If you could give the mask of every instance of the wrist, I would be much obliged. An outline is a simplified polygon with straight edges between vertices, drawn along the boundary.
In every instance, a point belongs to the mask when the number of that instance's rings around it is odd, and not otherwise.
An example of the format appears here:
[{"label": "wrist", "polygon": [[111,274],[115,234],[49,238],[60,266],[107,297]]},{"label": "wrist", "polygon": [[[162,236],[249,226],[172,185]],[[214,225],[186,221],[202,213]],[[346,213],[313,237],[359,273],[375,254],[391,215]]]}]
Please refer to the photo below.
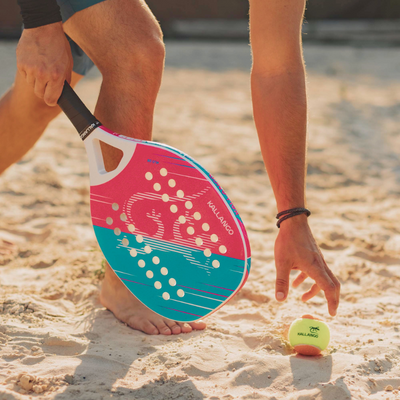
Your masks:
[{"label": "wrist", "polygon": [[52,34],[56,33],[57,32],[64,32],[63,30],[63,26],[62,22],[56,22],[48,24],[37,27],[30,28],[26,28],[23,30],[23,34],[33,35]]},{"label": "wrist", "polygon": [[295,229],[295,228],[304,226],[308,226],[308,218],[306,214],[300,214],[287,219],[283,221],[282,222],[280,226],[280,230],[283,231]]}]

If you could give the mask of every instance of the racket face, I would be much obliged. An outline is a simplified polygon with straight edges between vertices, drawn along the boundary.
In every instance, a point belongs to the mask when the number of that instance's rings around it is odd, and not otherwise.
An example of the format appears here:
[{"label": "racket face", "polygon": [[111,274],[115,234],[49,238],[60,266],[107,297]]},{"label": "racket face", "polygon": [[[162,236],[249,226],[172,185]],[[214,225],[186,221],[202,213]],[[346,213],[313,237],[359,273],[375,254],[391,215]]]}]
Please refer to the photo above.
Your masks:
[{"label": "racket face", "polygon": [[245,229],[237,212],[223,191],[209,174],[190,157],[171,147],[152,142],[135,140],[136,146],[132,157],[124,169],[110,181],[91,186],[91,214],[96,237],[107,261],[126,287],[145,305],[163,317],[182,322],[191,322],[207,316],[222,306],[239,290],[246,280],[250,270],[250,248]]}]

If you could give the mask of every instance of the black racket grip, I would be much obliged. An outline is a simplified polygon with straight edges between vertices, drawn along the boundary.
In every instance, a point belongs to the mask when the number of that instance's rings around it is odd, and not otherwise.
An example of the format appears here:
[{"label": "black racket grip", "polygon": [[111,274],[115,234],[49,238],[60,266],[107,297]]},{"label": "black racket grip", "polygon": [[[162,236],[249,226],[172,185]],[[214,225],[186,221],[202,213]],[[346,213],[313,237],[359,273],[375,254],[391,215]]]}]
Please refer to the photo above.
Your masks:
[{"label": "black racket grip", "polygon": [[101,124],[88,109],[75,92],[69,84],[65,81],[62,93],[58,101],[58,104],[74,126],[78,132],[82,140],[83,140],[97,127],[101,125]]}]

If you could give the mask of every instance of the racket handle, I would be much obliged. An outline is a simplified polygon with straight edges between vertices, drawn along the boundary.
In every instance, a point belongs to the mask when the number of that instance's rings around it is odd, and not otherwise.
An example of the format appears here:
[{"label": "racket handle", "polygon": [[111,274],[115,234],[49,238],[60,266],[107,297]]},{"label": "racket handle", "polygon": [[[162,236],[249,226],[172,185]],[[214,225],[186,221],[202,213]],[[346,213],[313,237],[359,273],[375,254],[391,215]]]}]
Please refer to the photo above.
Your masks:
[{"label": "racket handle", "polygon": [[74,126],[78,132],[82,140],[85,140],[94,129],[101,125],[101,124],[87,108],[69,84],[65,81],[62,93],[58,101],[58,104]]}]

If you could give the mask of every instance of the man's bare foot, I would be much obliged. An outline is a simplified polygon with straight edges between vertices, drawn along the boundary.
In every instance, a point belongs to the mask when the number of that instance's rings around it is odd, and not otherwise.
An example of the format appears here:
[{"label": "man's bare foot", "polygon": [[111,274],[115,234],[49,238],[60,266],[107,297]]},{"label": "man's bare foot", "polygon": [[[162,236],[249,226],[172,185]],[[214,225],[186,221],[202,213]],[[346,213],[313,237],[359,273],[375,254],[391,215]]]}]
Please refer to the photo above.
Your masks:
[{"label": "man's bare foot", "polygon": [[201,330],[205,329],[206,325],[203,321],[199,321],[190,323],[183,323],[174,321],[164,318],[150,310],[134,297],[115,274],[110,267],[106,263],[105,277],[102,286],[100,296],[100,300],[103,306],[113,312],[116,317],[123,322],[128,324],[132,328],[151,335],[156,335],[160,334],[167,335],[191,332],[193,329],[197,330]]}]

